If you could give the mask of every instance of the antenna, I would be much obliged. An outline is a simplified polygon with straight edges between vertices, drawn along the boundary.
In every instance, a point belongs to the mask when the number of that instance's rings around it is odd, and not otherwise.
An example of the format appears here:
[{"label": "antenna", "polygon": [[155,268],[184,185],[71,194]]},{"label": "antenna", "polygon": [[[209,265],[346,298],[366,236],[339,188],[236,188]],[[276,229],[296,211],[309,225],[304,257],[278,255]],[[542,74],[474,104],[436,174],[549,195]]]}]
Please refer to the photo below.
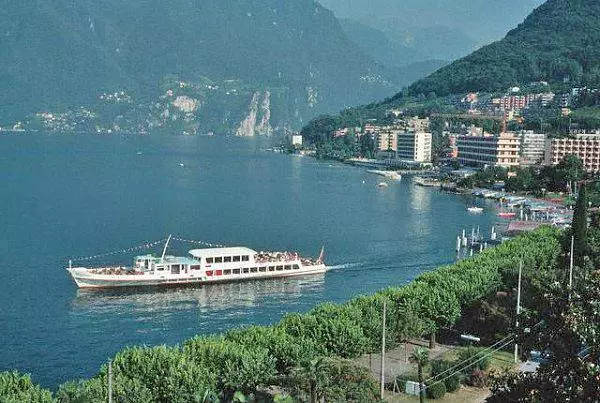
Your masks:
[{"label": "antenna", "polygon": [[161,256],[161,260],[163,260],[168,246],[170,240],[172,236],[170,233],[167,239]]}]

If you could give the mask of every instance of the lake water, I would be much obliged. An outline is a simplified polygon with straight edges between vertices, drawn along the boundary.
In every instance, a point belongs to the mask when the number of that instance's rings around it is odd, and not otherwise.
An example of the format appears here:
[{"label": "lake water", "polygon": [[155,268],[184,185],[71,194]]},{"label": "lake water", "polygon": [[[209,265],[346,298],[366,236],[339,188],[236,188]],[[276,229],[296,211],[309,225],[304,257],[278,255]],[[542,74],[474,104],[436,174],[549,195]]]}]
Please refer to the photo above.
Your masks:
[{"label": "lake water", "polygon": [[[405,284],[420,273],[453,261],[456,236],[461,229],[479,226],[488,233],[495,218],[491,206],[480,216],[469,215],[465,209],[473,200],[415,186],[406,178],[385,188],[376,187],[381,178],[357,168],[306,158],[265,152],[261,141],[230,138],[193,137],[39,136],[0,136],[0,171],[3,177],[0,206],[1,250],[0,259],[0,370],[15,369],[32,374],[35,381],[54,389],[65,380],[92,376],[106,359],[127,345],[177,344],[197,334],[217,333],[238,325],[275,323],[287,312],[303,312],[323,301],[341,302],[359,294],[370,293],[389,286]],[[65,270],[68,258],[121,249],[164,238],[171,233],[184,238],[230,245],[243,245],[259,250],[295,250],[315,257],[324,244],[327,264],[334,267],[327,275],[301,279],[273,280],[192,288],[113,292],[78,291]],[[88,262],[129,264],[134,253],[124,253]],[[193,246],[173,241],[170,253],[184,253]]]}]

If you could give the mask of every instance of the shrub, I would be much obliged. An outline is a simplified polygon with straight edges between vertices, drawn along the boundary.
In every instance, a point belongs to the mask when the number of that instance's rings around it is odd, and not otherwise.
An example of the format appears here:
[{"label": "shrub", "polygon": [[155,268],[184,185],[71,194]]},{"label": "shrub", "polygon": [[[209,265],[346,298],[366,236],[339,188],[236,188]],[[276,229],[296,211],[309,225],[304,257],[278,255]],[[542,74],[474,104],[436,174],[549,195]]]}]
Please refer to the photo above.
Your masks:
[{"label": "shrub", "polygon": [[445,382],[441,382],[437,381],[427,385],[426,394],[427,392],[427,397],[431,399],[439,399],[443,397],[446,393],[446,387],[444,383]]},{"label": "shrub", "polygon": [[486,386],[488,378],[486,373],[482,370],[478,369],[475,369],[471,374],[469,378],[468,379],[468,384],[471,386],[482,388]]},{"label": "shrub", "polygon": [[464,374],[469,375],[475,370],[480,370],[484,371],[488,369],[490,364],[490,358],[483,353],[481,348],[471,348],[467,349],[459,350],[458,357],[458,362],[462,362],[470,359],[473,364],[467,366],[463,371]]},{"label": "shrub", "polygon": [[449,369],[453,367],[454,363],[450,361],[446,360],[435,360],[431,362],[431,376],[437,376],[443,373],[443,376],[439,377],[440,380],[446,378],[444,382],[446,388],[446,392],[454,392],[460,388],[461,378],[460,373],[452,374],[456,371],[449,371]]},{"label": "shrub", "polygon": [[21,375],[15,371],[11,372],[0,372],[0,401],[8,403],[26,402],[37,403],[48,403],[52,402],[52,397],[51,392],[38,386],[33,384],[29,375]]}]

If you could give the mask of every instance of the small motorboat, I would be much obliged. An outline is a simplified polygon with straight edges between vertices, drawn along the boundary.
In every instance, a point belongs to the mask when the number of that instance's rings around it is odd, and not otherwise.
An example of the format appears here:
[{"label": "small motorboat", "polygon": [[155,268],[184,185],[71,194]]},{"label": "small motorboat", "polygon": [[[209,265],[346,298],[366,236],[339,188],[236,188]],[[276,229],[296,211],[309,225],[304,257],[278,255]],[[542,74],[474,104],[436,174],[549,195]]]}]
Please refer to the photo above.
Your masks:
[{"label": "small motorboat", "polygon": [[514,218],[516,216],[516,212],[501,212],[497,215],[501,218],[505,218],[509,219],[510,218]]},{"label": "small motorboat", "polygon": [[484,212],[482,207],[478,207],[474,206],[473,207],[469,207],[467,208],[468,212],[476,214]]},{"label": "small motorboat", "polygon": [[381,182],[376,186],[381,187],[388,187],[389,185],[385,182]]}]

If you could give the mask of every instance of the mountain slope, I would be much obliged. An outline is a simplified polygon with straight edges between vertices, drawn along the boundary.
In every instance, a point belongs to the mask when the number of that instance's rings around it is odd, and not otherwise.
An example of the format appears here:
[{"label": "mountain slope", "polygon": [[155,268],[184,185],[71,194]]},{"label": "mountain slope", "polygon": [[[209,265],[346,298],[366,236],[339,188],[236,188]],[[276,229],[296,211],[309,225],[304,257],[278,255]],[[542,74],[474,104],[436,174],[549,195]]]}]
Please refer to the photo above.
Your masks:
[{"label": "mountain slope", "polygon": [[256,96],[267,98],[270,124],[276,126],[297,126],[320,111],[332,111],[348,105],[364,102],[391,94],[396,86],[392,73],[365,55],[344,34],[333,13],[311,0],[249,0],[233,3],[218,0],[128,1],[56,0],[51,4],[43,0],[8,1],[0,18],[3,39],[0,55],[0,123],[43,109],[97,103],[99,93],[124,90],[134,98],[132,105],[151,104],[168,89],[179,90],[177,82],[188,89],[184,95],[195,99],[194,119],[201,125],[200,130],[233,129],[251,113]]},{"label": "mountain slope", "polygon": [[542,80],[554,83],[568,81],[576,85],[600,85],[600,0],[549,0],[529,15],[522,24],[508,33],[504,39],[484,47],[468,56],[458,60],[410,86],[408,91],[412,94],[425,94],[434,93],[441,95],[471,91],[493,91],[504,90],[510,86]]}]

